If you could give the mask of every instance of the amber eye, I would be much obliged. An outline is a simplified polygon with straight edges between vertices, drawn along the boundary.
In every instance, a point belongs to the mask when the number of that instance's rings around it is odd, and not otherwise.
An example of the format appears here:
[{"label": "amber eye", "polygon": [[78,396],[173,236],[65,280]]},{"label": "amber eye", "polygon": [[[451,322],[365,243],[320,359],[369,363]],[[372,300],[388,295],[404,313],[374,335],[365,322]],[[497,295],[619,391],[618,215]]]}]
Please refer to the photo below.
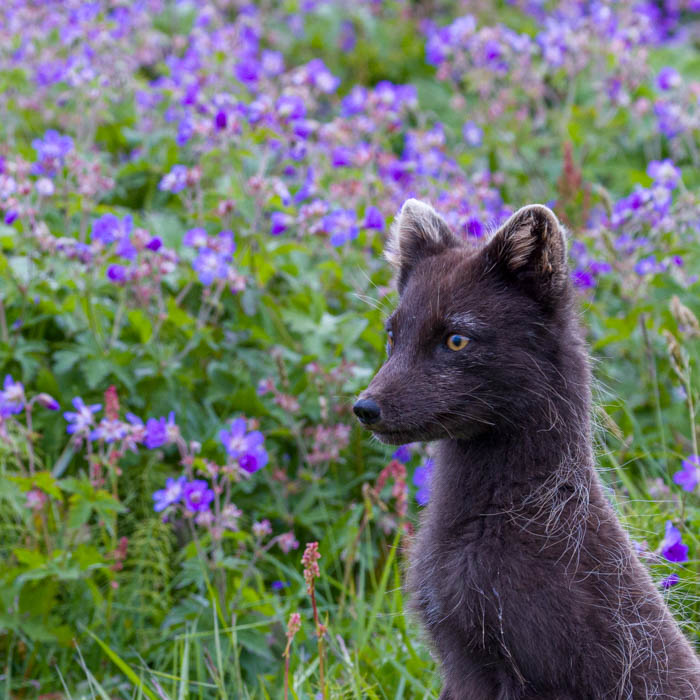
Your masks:
[{"label": "amber eye", "polygon": [[449,349],[453,351],[458,351],[463,349],[469,343],[469,339],[463,336],[456,334],[454,334],[449,336],[446,343]]},{"label": "amber eye", "polygon": [[387,352],[388,352],[393,348],[394,344],[394,338],[393,333],[390,329],[387,333],[388,338],[387,343]]}]

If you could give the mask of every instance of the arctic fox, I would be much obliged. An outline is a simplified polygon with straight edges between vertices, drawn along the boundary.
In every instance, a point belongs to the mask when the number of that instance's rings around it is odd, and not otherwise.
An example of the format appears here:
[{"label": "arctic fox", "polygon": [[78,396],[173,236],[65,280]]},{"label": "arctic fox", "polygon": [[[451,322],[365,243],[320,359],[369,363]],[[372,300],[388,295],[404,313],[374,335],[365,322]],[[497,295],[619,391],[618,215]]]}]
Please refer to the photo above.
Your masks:
[{"label": "arctic fox", "polygon": [[567,261],[565,235],[554,213],[542,204],[519,209],[479,250],[466,246],[430,205],[411,199],[405,203],[393,227],[386,256],[394,268],[400,301],[387,323],[388,359],[354,406],[355,415],[381,440],[388,443],[439,440],[429,502],[410,554],[408,586],[412,601],[440,660],[444,679],[441,700],[690,700],[700,698],[700,661],[679,629],[608,502],[594,468],[590,422],[591,398],[588,354],[579,325]]}]

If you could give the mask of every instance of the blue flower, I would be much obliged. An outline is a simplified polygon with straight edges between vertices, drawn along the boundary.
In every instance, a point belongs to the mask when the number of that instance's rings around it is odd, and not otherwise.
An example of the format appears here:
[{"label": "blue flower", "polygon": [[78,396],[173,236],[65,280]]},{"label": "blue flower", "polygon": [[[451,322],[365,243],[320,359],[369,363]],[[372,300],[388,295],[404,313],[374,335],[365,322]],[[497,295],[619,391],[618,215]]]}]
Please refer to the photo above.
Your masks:
[{"label": "blue flower", "polygon": [[76,410],[73,412],[64,412],[64,417],[69,424],[67,427],[67,433],[72,434],[83,435],[87,434],[90,428],[94,423],[94,414],[102,408],[101,404],[85,405],[82,397],[76,397],[72,400],[72,404]]},{"label": "blue flower", "polygon": [[161,180],[159,184],[159,190],[177,193],[183,190],[187,185],[188,169],[183,165],[175,165]]},{"label": "blue flower", "polygon": [[197,258],[192,263],[193,268],[198,274],[198,278],[201,283],[206,286],[210,285],[217,279],[227,278],[228,268],[226,257],[215,251],[208,248],[204,248],[199,251]]},{"label": "blue flower", "polygon": [[664,91],[667,91],[680,86],[682,81],[679,73],[673,68],[668,66],[661,69],[657,77],[657,84],[660,89]]},{"label": "blue flower", "polygon": [[286,231],[293,220],[291,216],[283,212],[273,212],[271,216],[271,224],[270,233],[273,235],[279,235]]},{"label": "blue flower", "polygon": [[96,429],[90,434],[90,440],[102,440],[106,443],[111,443],[120,440],[126,436],[128,432],[128,426],[119,420],[111,420],[105,417],[100,422]]},{"label": "blue flower", "polygon": [[214,492],[208,487],[208,483],[203,480],[194,480],[184,485],[182,494],[186,509],[192,512],[200,512],[208,510],[211,502],[215,496]]},{"label": "blue flower", "polygon": [[476,147],[481,146],[483,139],[483,131],[474,121],[468,121],[463,125],[462,134],[465,141],[469,146]]},{"label": "blue flower", "polygon": [[665,536],[659,547],[661,554],[669,561],[679,563],[684,562],[688,560],[688,546],[683,544],[680,531],[673,525],[671,521],[667,521],[666,524]]},{"label": "blue flower", "polygon": [[121,265],[113,264],[108,267],[106,273],[107,278],[111,281],[117,284],[123,284],[127,279],[127,268]]},{"label": "blue flower", "polygon": [[169,478],[166,481],[166,485],[165,489],[153,492],[154,506],[154,512],[160,512],[169,506],[178,502],[182,499],[186,482],[186,478],[182,476],[177,479]]},{"label": "blue flower", "polygon": [[195,227],[197,228],[190,229],[183,235],[183,244],[187,246],[198,248],[202,248],[208,246],[208,236],[206,230],[201,227]]},{"label": "blue flower", "polygon": [[149,449],[153,449],[172,442],[177,438],[179,431],[174,418],[174,412],[171,411],[168,416],[167,422],[165,417],[155,418],[149,418],[146,424],[144,442],[145,446]]},{"label": "blue flower", "polygon": [[4,379],[3,391],[0,394],[0,416],[6,416],[12,414],[17,414],[21,412],[24,407],[25,401],[24,386],[19,382],[15,382],[9,374]]},{"label": "blue flower", "polygon": [[357,224],[355,212],[353,210],[341,209],[337,209],[322,218],[321,226],[323,230],[330,235],[330,240],[333,245],[338,246],[342,245],[353,239],[357,238],[359,231]]},{"label": "blue flower", "polygon": [[405,464],[411,459],[411,447],[410,443],[405,445],[401,445],[393,454],[393,458]]},{"label": "blue flower", "polygon": [[232,421],[230,430],[222,430],[219,434],[220,439],[230,457],[238,461],[240,468],[249,473],[253,473],[263,468],[268,463],[268,455],[263,445],[264,437],[260,431],[253,431],[246,434],[246,421],[242,417]]},{"label": "blue flower", "polygon": [[36,139],[32,141],[32,145],[37,152],[38,159],[33,168],[34,174],[42,174],[50,176],[55,175],[64,164],[66,155],[73,149],[73,141],[69,136],[63,135],[54,130],[47,130],[43,139]]},{"label": "blue flower", "polygon": [[697,487],[700,482],[700,456],[696,455],[692,455],[682,462],[682,469],[676,472],[673,476],[673,481],[683,489],[688,492],[693,492]]},{"label": "blue flower", "polygon": [[430,483],[432,472],[434,467],[434,463],[432,459],[426,459],[424,465],[416,468],[413,477],[413,484],[419,488],[416,494],[416,499],[420,506],[425,506],[429,502],[430,496]]},{"label": "blue flower", "polygon": [[681,178],[681,173],[680,169],[676,167],[670,159],[666,159],[662,161],[651,161],[647,167],[647,174],[654,179],[655,184],[663,186],[673,190],[678,184]]},{"label": "blue flower", "polygon": [[381,231],[383,230],[385,225],[384,218],[378,208],[373,206],[368,206],[365,212],[365,216],[364,227],[368,229],[375,229]]}]

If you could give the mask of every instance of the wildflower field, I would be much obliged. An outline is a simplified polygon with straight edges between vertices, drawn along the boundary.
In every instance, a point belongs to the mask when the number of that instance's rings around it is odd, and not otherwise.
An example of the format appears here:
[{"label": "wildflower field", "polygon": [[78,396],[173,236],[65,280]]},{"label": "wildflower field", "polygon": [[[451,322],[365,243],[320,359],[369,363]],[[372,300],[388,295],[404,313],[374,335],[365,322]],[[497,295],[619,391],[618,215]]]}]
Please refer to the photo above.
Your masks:
[{"label": "wildflower field", "polygon": [[0,683],[3,698],[415,698],[436,698],[441,680],[415,621],[405,615],[401,581],[406,548],[430,493],[431,446],[412,444],[394,450],[368,439],[352,417],[352,402],[384,359],[384,318],[396,299],[382,251],[391,220],[408,196],[430,200],[457,233],[476,245],[521,204],[547,202],[569,229],[570,262],[594,363],[598,465],[618,513],[689,638],[700,644],[700,464],[697,417],[700,382],[700,4],[697,0],[539,1],[290,0],[252,3],[237,0],[42,2],[7,0],[0,10]]}]

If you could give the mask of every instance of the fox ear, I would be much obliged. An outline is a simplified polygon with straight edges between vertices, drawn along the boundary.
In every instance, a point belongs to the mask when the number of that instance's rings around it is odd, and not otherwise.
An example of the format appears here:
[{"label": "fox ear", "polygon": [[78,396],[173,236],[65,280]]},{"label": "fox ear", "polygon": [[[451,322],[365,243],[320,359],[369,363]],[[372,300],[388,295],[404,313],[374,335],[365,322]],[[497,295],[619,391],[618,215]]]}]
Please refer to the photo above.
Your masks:
[{"label": "fox ear", "polygon": [[566,258],[566,235],[556,216],[547,206],[534,204],[522,208],[512,215],[493,236],[486,246],[485,254],[490,268],[499,268],[509,278],[514,280],[523,286],[535,297],[544,302],[551,301],[564,290],[568,282],[569,274]]},{"label": "fox ear", "polygon": [[395,270],[398,289],[402,292],[412,270],[419,261],[427,256],[436,255],[451,247],[457,247],[460,243],[442,217],[428,204],[415,199],[408,199],[403,205],[392,226],[385,250],[385,257]]}]

